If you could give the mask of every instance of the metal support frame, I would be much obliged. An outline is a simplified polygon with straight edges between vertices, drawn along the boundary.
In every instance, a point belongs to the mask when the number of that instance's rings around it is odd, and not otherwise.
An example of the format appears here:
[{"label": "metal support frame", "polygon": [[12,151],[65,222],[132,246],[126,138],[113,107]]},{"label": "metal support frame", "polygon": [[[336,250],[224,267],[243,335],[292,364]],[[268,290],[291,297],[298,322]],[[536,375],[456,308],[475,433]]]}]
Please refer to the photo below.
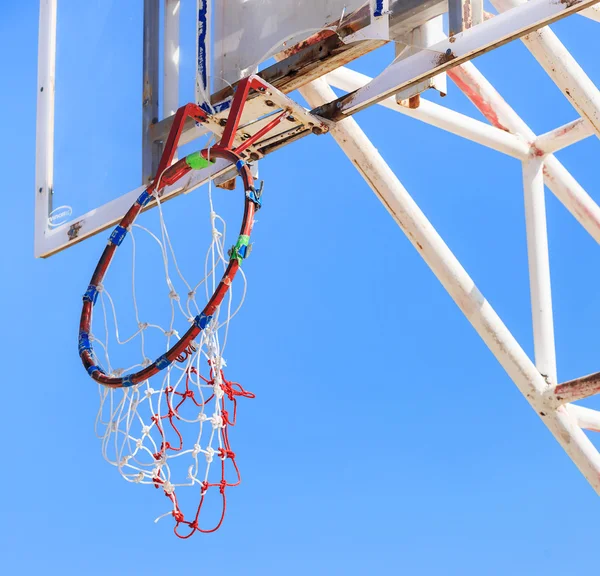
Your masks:
[{"label": "metal support frame", "polygon": [[180,28],[180,0],[164,0],[164,12],[163,35],[164,39],[163,58],[163,82],[162,91],[163,95],[162,106],[162,116],[165,117],[173,116],[179,107],[179,70],[180,48],[179,34]]},{"label": "metal support frame", "polygon": [[52,210],[52,202],[54,170],[55,69],[57,0],[40,0],[38,56],[37,113],[36,130],[36,163],[35,186],[35,234],[36,254],[45,237],[49,230],[49,217]]},{"label": "metal support frame", "polygon": [[340,120],[384,99],[391,95],[456,66],[515,39],[521,38],[531,32],[594,4],[600,0],[577,0],[570,2],[558,2],[554,0],[530,0],[516,9],[502,14],[464,31],[406,59],[392,64],[369,84],[355,92],[321,106],[312,112],[331,120]]},{"label": "metal support frame", "polygon": [[143,64],[142,129],[142,184],[148,184],[156,172],[161,154],[161,143],[153,141],[151,129],[152,125],[158,122],[159,110],[159,36],[160,4],[159,0],[144,0]]},{"label": "metal support frame", "polygon": [[[520,390],[595,490],[600,494],[600,454],[579,426],[591,422],[597,422],[594,411],[576,414],[578,407],[558,406],[548,399],[548,391],[552,389],[554,357],[547,249],[545,245],[533,247],[530,252],[530,266],[537,276],[532,283],[532,299],[536,307],[535,318],[536,358],[541,368],[550,374],[543,375],[531,361],[422,212],[353,118],[346,118],[330,129],[333,137],[415,247]],[[545,235],[545,213],[543,207],[542,160],[533,157],[524,164],[524,179],[527,189],[528,237],[533,244]],[[300,90],[311,106],[317,107],[335,98],[335,94],[323,78]],[[538,310],[537,298],[542,298],[543,304]]]}]

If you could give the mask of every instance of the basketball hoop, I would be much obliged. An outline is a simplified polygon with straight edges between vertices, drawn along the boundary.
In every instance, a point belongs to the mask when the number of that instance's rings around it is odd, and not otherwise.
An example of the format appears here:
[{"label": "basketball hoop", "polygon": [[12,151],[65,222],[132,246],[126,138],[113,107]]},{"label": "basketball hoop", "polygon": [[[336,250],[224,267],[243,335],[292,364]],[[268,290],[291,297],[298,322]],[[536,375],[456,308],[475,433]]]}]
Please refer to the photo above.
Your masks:
[{"label": "basketball hoop", "polygon": [[[219,144],[191,154],[171,165],[186,119],[191,118],[199,124],[207,123],[210,119],[207,113],[196,104],[189,104],[177,110],[159,166],[156,178],[137,199],[113,231],[84,294],[79,334],[79,354],[88,373],[102,387],[100,412],[97,420],[105,458],[118,468],[127,481],[160,487],[171,503],[172,509],[162,516],[172,515],[175,520],[175,534],[186,539],[195,532],[213,532],[222,525],[226,507],[225,488],[239,485],[241,478],[227,430],[237,422],[237,398],[254,398],[241,385],[225,378],[219,328],[230,323],[231,310],[223,323],[219,319],[220,307],[251,248],[249,243],[256,211],[260,208],[262,189],[257,190],[249,167],[241,155],[253,142],[249,141],[232,148],[244,105],[251,89],[265,90],[265,84],[254,76],[240,82],[231,104],[231,110]],[[137,218],[148,204],[155,203],[160,215],[162,241],[155,235],[151,235],[161,245],[170,297],[185,312],[169,276],[167,260],[170,251],[177,266],[163,216],[160,198],[166,186],[171,186],[192,170],[202,170],[214,163],[214,159],[222,159],[234,165],[244,185],[244,211],[237,241],[225,257],[224,233],[218,230],[218,216],[211,206],[212,250],[225,269],[206,304],[198,313],[187,318],[191,325],[180,338],[172,324],[168,330],[161,329],[167,338],[167,351],[153,360],[143,358],[142,362],[124,370],[111,370],[107,342],[104,346],[92,333],[93,309],[99,297],[106,317],[104,294],[116,320],[116,312],[112,299],[102,286],[105,276],[118,248],[129,233],[134,243],[133,229]],[[201,526],[199,517],[209,488],[218,489],[222,499],[221,511],[215,526],[209,528]],[[199,489],[199,500],[192,520],[185,517],[175,491],[181,486],[191,486]],[[171,462],[184,456],[191,458],[185,481],[175,481]],[[270,120],[258,134],[261,138],[290,113],[285,109],[279,116]],[[105,368],[101,364],[92,346],[96,341],[102,346],[109,365]],[[220,473],[215,480],[209,476],[211,462],[221,460]],[[195,290],[190,284],[186,307],[189,312],[191,301],[196,307]],[[163,374],[160,390],[150,387],[150,379]],[[206,463],[204,474],[200,474],[199,456],[204,456]],[[208,376],[202,375],[203,357],[208,362]],[[148,328],[148,324],[139,322],[138,336]],[[183,525],[190,529],[186,535],[179,531]],[[210,274],[214,276],[214,262]],[[183,427],[192,431],[184,433]]]}]

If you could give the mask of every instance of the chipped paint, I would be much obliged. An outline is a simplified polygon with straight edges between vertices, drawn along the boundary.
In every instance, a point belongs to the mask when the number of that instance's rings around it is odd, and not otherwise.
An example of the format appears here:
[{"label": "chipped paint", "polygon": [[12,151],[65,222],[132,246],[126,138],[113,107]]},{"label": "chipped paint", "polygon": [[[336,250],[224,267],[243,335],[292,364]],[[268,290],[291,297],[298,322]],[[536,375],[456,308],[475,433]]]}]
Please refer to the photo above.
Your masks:
[{"label": "chipped paint", "polygon": [[511,131],[501,123],[491,103],[487,101],[479,89],[478,85],[466,81],[463,76],[464,72],[460,66],[447,71],[448,75],[460,89],[473,103],[488,120],[493,125],[498,128],[507,132]]}]

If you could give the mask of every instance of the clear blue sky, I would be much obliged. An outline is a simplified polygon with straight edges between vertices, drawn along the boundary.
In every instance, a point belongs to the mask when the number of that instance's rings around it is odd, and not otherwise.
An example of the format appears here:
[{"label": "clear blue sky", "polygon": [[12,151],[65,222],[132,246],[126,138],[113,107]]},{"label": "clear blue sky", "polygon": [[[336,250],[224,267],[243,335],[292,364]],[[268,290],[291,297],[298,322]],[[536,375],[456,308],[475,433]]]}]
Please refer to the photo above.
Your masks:
[{"label": "clear blue sky", "polygon": [[[0,571],[6,574],[120,575],[206,573],[238,575],[364,575],[380,573],[422,575],[569,575],[597,570],[599,500],[331,138],[307,138],[269,157],[260,166],[266,192],[255,234],[255,249],[245,265],[250,290],[243,313],[235,320],[228,355],[230,373],[257,396],[241,405],[240,421],[232,436],[243,477],[243,485],[231,492],[225,524],[217,534],[180,541],[173,536],[171,521],[152,522],[165,508],[165,498],[152,488],[128,485],[102,459],[93,428],[98,392],[80,365],[76,346],[81,297],[106,238],[104,234],[45,261],[33,259],[33,222],[38,1],[6,2],[0,20],[0,103],[4,133],[2,150],[4,251],[1,288],[3,409],[0,425],[3,440],[0,536]],[[529,354],[532,346],[521,176],[519,162],[383,109],[371,108],[356,118]],[[59,45],[56,204],[68,204],[80,213],[136,185],[139,157],[141,2],[104,2],[100,12],[61,0],[61,27],[72,43]],[[599,249],[551,194],[547,195],[559,378],[563,381],[598,369]],[[475,62],[537,133],[575,119],[576,114],[521,44],[512,44]],[[576,16],[553,27],[590,76],[600,84],[600,66],[595,51],[599,25]],[[591,138],[558,155],[594,198],[600,200],[597,172],[598,142]],[[195,240],[185,198],[172,204],[170,214],[181,236]],[[182,99],[192,97],[193,51],[182,50]],[[452,84],[443,105],[481,118]],[[355,65],[371,75],[384,67],[391,53],[385,51]],[[184,0],[185,35],[193,32],[193,8]]]}]

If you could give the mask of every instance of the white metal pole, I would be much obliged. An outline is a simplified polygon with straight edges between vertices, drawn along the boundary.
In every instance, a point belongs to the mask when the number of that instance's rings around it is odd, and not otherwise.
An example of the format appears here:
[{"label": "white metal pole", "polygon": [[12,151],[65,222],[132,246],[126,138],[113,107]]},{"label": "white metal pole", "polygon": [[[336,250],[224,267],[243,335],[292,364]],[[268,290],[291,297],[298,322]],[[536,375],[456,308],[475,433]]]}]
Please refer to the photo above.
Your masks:
[{"label": "white metal pole", "polygon": [[180,0],[165,0],[164,5],[164,53],[163,60],[164,64],[163,81],[163,119],[174,115],[179,106],[179,70],[180,48],[179,34],[180,22]]},{"label": "white metal pole", "polygon": [[[411,109],[397,103],[395,97],[390,97],[378,103],[387,108],[437,127],[513,157],[524,160],[529,157],[530,146],[514,135],[503,130],[422,98],[418,108]],[[337,88],[349,92],[356,90],[371,81],[370,77],[342,66],[326,76],[326,81]]]},{"label": "white metal pole", "polygon": [[600,23],[600,8],[598,5],[594,5],[579,12],[579,14],[585,17]]},{"label": "white metal pole", "polygon": [[55,67],[56,59],[56,36],[57,0],[40,0],[38,51],[37,117],[36,126],[35,229],[34,251],[36,258],[43,253],[45,236],[48,231],[48,220],[52,207],[54,164]]},{"label": "white metal pole", "polygon": [[[330,133],[401,228],[515,383],[596,491],[600,494],[600,455],[583,431],[579,428],[564,406],[560,406],[557,410],[547,409],[544,403],[543,392],[547,387],[546,382],[447,246],[353,118],[346,118],[331,128]],[[299,90],[311,107],[316,107],[335,99],[335,93],[322,78]]]},{"label": "white metal pole", "polygon": [[[530,52],[582,117],[588,120],[595,130],[596,135],[600,136],[600,91],[550,28],[546,26],[531,33],[521,39]],[[492,0],[492,3],[501,13],[527,4],[526,0]]]},{"label": "white metal pole", "polygon": [[[536,136],[528,126],[505,101],[495,89],[477,69],[471,61],[448,71],[448,75],[489,120],[493,124],[521,137],[531,144],[535,142]],[[600,208],[554,156],[549,155],[545,158],[544,169],[545,182],[547,186],[596,241],[600,244]]]},{"label": "white metal pole", "polygon": [[573,404],[569,404],[567,407],[568,412],[575,418],[579,426],[582,428],[593,431],[600,432],[600,412],[581,406]]},{"label": "white metal pole", "polygon": [[550,275],[543,170],[543,161],[539,158],[533,158],[523,163],[523,173],[526,225],[530,283],[535,359],[536,367],[549,385],[557,385],[555,348]]},{"label": "white metal pole", "polygon": [[549,154],[569,146],[586,138],[594,134],[594,129],[587,121],[582,118],[578,119],[538,136],[533,144],[540,154]]}]

